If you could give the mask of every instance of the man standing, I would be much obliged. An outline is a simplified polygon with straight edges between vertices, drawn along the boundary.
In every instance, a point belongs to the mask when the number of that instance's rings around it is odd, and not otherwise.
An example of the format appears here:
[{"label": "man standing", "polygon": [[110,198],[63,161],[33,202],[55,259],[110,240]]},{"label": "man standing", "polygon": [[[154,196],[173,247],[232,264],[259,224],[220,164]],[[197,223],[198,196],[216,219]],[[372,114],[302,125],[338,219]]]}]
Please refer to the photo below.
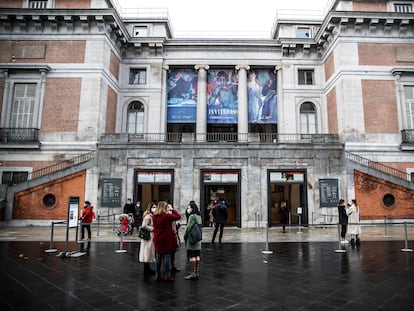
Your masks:
[{"label": "man standing", "polygon": [[228,214],[226,202],[224,200],[220,200],[218,204],[214,207],[213,211],[213,215],[215,220],[215,228],[212,239],[212,243],[214,243],[215,239],[218,229],[220,229],[219,238],[219,243],[221,243],[223,234],[224,224],[226,223]]}]

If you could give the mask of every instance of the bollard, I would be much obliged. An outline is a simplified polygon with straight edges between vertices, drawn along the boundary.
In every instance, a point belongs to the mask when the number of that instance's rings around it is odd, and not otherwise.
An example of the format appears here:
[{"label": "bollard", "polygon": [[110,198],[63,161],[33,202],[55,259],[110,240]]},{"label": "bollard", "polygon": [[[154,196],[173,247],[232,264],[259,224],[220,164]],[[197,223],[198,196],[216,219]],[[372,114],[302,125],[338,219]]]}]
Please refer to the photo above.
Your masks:
[{"label": "bollard", "polygon": [[405,248],[401,249],[401,251],[406,252],[412,252],[413,250],[414,249],[409,249],[408,246],[408,242],[407,227],[407,222],[404,222],[405,238]]},{"label": "bollard", "polygon": [[54,222],[52,222],[51,233],[51,237],[50,242],[49,249],[45,250],[46,253],[50,253],[58,251],[56,250],[58,249],[54,249],[53,246],[54,230]]},{"label": "bollard", "polygon": [[100,222],[100,216],[98,213],[97,218],[97,237],[99,237]]},{"label": "bollard", "polygon": [[388,238],[389,237],[387,233],[387,217],[385,214],[384,219],[384,238]]},{"label": "bollard", "polygon": [[339,245],[338,249],[335,250],[336,253],[345,253],[346,251],[347,250],[343,248],[341,243],[340,228],[340,224],[339,222],[337,226],[338,230],[338,247]]},{"label": "bollard", "polygon": [[128,251],[126,250],[124,250],[123,247],[123,239],[125,232],[122,231],[120,235],[120,247],[117,251],[116,249],[116,253],[124,253]]},{"label": "bollard", "polygon": [[273,254],[273,251],[271,250],[269,250],[268,233],[269,235],[269,224],[267,221],[266,230],[266,248],[263,252],[262,250],[262,254]]},{"label": "bollard", "polygon": [[301,234],[302,233],[301,228],[301,214],[299,214],[298,217],[299,231],[296,233]]}]

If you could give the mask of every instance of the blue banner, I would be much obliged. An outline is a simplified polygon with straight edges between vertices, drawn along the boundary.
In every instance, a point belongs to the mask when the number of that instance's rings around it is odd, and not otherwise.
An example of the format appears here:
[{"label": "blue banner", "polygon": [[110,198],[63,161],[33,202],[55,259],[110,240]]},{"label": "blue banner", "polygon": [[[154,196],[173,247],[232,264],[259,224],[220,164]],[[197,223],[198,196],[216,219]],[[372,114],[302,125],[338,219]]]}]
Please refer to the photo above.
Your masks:
[{"label": "blue banner", "polygon": [[273,70],[250,70],[248,76],[248,81],[247,85],[248,93],[248,117],[249,123],[269,123],[273,124],[277,123],[277,79]]}]

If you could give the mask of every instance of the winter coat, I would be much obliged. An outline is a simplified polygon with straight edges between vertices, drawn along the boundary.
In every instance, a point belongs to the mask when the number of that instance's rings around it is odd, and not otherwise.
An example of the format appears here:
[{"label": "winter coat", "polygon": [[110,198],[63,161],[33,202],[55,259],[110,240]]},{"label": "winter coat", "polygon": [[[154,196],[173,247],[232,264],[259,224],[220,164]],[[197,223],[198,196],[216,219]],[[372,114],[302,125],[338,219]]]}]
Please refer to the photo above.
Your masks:
[{"label": "winter coat", "polygon": [[177,247],[177,240],[172,228],[172,222],[180,219],[181,215],[175,210],[173,210],[172,213],[168,213],[160,215],[153,215],[152,219],[154,228],[154,235],[153,239],[156,253],[165,254],[174,251]]},{"label": "winter coat", "polygon": [[358,207],[353,204],[346,210],[348,217],[349,226],[348,224],[348,233],[351,234],[359,234],[361,233],[361,229],[359,224],[360,220],[360,212]]},{"label": "winter coat", "polygon": [[142,262],[149,262],[147,263],[155,262],[155,249],[153,239],[153,233],[154,229],[152,219],[152,214],[149,214],[144,217],[141,227],[149,231],[150,231],[150,240],[147,240],[141,239],[139,255],[139,261]]},{"label": "winter coat", "polygon": [[[188,219],[188,222],[186,227],[185,236],[187,236],[191,230],[193,225],[196,224],[202,224],[202,217],[199,215],[195,214],[191,214]],[[186,246],[187,250],[201,250],[201,241],[199,241],[193,244],[190,244],[188,240],[186,240]]]},{"label": "winter coat", "polygon": [[289,219],[289,211],[287,207],[285,206],[286,207],[281,207],[279,212],[280,214],[280,223],[283,224],[287,224]]},{"label": "winter coat", "polygon": [[82,224],[91,224],[93,220],[94,216],[93,207],[92,205],[89,205],[83,208],[85,209],[82,210],[81,221],[82,219]]},{"label": "winter coat", "polygon": [[226,223],[228,214],[227,207],[226,205],[222,203],[223,204],[219,204],[214,207],[213,212],[214,219],[216,224],[224,224]]}]

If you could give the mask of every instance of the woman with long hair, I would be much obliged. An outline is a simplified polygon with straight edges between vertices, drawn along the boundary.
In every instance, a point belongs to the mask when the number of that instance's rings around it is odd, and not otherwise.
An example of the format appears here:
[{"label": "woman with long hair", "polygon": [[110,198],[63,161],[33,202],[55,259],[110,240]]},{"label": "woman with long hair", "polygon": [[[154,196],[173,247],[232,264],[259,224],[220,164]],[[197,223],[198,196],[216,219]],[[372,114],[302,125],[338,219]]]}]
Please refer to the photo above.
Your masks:
[{"label": "woman with long hair", "polygon": [[[156,210],[153,215],[154,237],[153,239],[156,253],[156,268],[155,279],[158,281],[162,280],[167,281],[171,281],[175,280],[171,276],[171,253],[176,249],[177,243],[175,235],[172,228],[172,222],[180,219],[181,215],[176,210],[172,210],[171,213],[168,213],[168,203],[165,201],[158,202]],[[161,267],[163,267],[163,276],[161,276]]]},{"label": "woman with long hair", "polygon": [[152,216],[156,209],[156,205],[155,202],[150,202],[147,207],[143,214],[143,219],[141,227],[149,231],[150,231],[150,240],[141,239],[139,255],[139,261],[144,263],[144,274],[153,274],[156,272],[152,269],[150,264],[155,262],[155,251],[153,239],[153,233],[154,229],[153,225]]},{"label": "woman with long hair", "polygon": [[189,215],[186,229],[185,234],[185,240],[186,244],[188,261],[190,266],[190,271],[188,275],[184,277],[187,280],[195,279],[199,277],[200,271],[200,265],[199,267],[201,256],[200,258],[201,248],[201,240],[193,244],[190,243],[189,239],[186,238],[194,225],[202,225],[202,218],[198,207],[192,200],[187,208],[187,212]]}]

